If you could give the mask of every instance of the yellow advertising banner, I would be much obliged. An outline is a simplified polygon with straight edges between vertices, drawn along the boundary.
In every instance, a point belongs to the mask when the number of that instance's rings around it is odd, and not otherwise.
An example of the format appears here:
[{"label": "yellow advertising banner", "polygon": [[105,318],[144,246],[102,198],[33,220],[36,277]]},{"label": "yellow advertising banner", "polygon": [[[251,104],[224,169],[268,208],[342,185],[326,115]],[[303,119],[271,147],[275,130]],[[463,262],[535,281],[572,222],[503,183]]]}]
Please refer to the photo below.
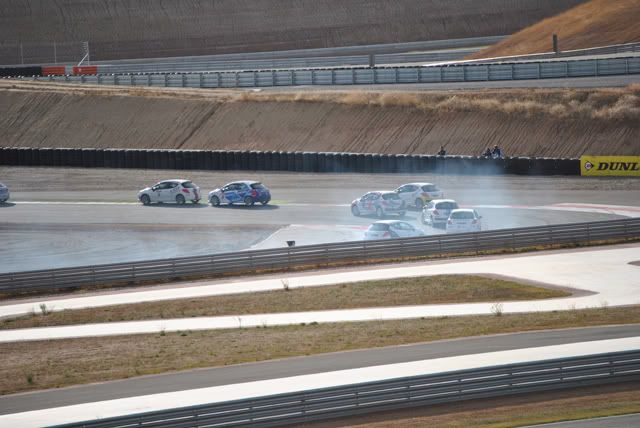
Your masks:
[{"label": "yellow advertising banner", "polygon": [[640,156],[591,156],[585,155],[580,157],[580,167],[582,176],[629,176],[640,177]]}]

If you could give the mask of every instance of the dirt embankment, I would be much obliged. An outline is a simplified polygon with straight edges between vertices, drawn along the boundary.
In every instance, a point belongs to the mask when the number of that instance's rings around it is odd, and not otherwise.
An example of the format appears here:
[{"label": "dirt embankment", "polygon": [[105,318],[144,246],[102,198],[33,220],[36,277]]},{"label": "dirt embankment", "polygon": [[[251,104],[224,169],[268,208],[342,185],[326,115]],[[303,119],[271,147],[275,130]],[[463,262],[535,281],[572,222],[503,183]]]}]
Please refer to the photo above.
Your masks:
[{"label": "dirt embankment", "polygon": [[20,41],[25,62],[53,61],[53,41],[57,41],[57,55],[74,55],[77,62],[82,56],[79,44],[66,46],[65,42],[90,41],[92,60],[156,57],[331,47],[511,34],[546,17],[554,15],[580,3],[584,0],[368,0],[205,0],[177,1],[155,0],[56,0],[2,0],[0,4],[0,64],[20,63]]},{"label": "dirt embankment", "polygon": [[464,92],[372,92],[356,91],[309,93],[208,92],[195,90],[135,89],[4,82],[0,84],[0,146],[138,148],[334,151],[434,154],[442,144],[449,154],[478,155],[488,146],[498,144],[511,156],[575,157],[585,154],[640,155],[640,86],[636,85],[621,89],[556,90],[490,90]]},{"label": "dirt embankment", "polygon": [[469,59],[484,58],[547,52],[553,51],[552,38],[553,33],[558,34],[560,50],[570,50],[634,42],[640,42],[640,0],[592,0],[556,16],[545,19],[517,33],[503,41],[485,50],[469,56]]}]

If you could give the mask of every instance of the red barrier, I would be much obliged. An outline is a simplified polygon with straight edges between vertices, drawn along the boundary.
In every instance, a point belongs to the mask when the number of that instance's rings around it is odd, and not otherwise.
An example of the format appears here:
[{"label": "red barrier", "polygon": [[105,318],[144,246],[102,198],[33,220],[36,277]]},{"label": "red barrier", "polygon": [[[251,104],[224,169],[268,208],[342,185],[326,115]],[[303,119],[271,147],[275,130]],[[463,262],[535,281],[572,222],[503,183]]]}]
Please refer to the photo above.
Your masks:
[{"label": "red barrier", "polygon": [[98,66],[74,66],[73,69],[73,74],[76,75],[94,75],[98,74]]},{"label": "red barrier", "polygon": [[64,66],[50,66],[46,67],[42,67],[42,75],[45,76],[65,75],[66,73],[66,67]]}]

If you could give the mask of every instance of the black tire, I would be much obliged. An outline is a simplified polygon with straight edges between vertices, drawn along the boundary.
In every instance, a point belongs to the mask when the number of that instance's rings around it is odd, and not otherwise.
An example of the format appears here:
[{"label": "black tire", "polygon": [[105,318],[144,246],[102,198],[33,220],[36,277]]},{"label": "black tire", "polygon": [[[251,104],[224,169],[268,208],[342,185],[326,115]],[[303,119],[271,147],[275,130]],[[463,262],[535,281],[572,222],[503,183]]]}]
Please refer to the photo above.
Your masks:
[{"label": "black tire", "polygon": [[216,196],[212,196],[210,200],[210,202],[211,206],[218,207],[220,204],[220,199]]},{"label": "black tire", "polygon": [[177,203],[179,205],[184,205],[186,201],[183,195],[179,194],[175,197],[176,204]]},{"label": "black tire", "polygon": [[376,216],[379,218],[384,218],[384,212],[382,208],[380,207],[379,206],[376,210]]},{"label": "black tire", "polygon": [[360,212],[357,206],[355,205],[351,207],[351,211],[353,215],[357,217],[360,216]]},{"label": "black tire", "polygon": [[148,195],[144,194],[140,197],[141,204],[142,203],[144,205],[150,205],[150,197]]},{"label": "black tire", "polygon": [[267,201],[262,201],[261,204],[263,205],[267,205],[269,203],[268,199]]},{"label": "black tire", "polygon": [[415,208],[421,211],[423,209],[424,205],[424,201],[420,198],[416,198],[415,203]]},{"label": "black tire", "polygon": [[253,206],[255,202],[253,198],[249,196],[247,196],[244,198],[244,202],[245,206]]}]

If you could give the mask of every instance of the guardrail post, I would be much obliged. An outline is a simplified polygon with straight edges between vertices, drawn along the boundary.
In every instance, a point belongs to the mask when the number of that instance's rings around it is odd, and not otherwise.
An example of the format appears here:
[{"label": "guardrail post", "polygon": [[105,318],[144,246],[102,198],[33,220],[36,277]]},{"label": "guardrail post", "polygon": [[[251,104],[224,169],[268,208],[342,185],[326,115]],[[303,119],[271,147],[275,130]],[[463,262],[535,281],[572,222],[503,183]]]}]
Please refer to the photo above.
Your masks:
[{"label": "guardrail post", "polygon": [[394,70],[394,77],[396,85],[398,82],[399,84],[399,70],[397,66]]},{"label": "guardrail post", "polygon": [[443,68],[441,65],[439,68],[440,75],[439,73],[439,81],[442,82],[443,82]]},{"label": "guardrail post", "polygon": [[291,70],[290,73],[290,81],[292,86],[295,86],[296,84],[295,79],[295,75],[293,70]]},{"label": "guardrail post", "polygon": [[201,89],[204,85],[204,77],[203,73],[199,73],[199,86]]},{"label": "guardrail post", "polygon": [[217,87],[220,88],[221,86],[221,74],[219,71],[217,74],[216,72],[217,78]]},{"label": "guardrail post", "polygon": [[168,87],[168,74],[165,74],[164,77],[164,86],[167,87]]},{"label": "guardrail post", "polygon": [[253,71],[253,86],[256,87],[258,86],[257,76],[257,72],[255,71]]},{"label": "guardrail post", "polygon": [[183,88],[187,86],[187,81],[186,74],[183,73],[182,76],[182,86]]},{"label": "guardrail post", "polygon": [[515,78],[515,65],[513,64],[511,64],[511,80],[514,80]]},{"label": "guardrail post", "polygon": [[234,77],[235,87],[239,87],[239,74],[236,70],[236,72],[234,72]]},{"label": "guardrail post", "polygon": [[541,64],[539,61],[537,64],[537,78],[540,79],[541,79]]},{"label": "guardrail post", "polygon": [[316,84],[315,73],[316,75],[315,70],[311,70],[311,84],[314,85]]},{"label": "guardrail post", "polygon": [[331,72],[331,81],[332,85],[335,85],[336,80],[335,75],[335,69],[332,69]]},{"label": "guardrail post", "polygon": [[626,58],[625,61],[625,74],[629,74],[629,58]]}]

